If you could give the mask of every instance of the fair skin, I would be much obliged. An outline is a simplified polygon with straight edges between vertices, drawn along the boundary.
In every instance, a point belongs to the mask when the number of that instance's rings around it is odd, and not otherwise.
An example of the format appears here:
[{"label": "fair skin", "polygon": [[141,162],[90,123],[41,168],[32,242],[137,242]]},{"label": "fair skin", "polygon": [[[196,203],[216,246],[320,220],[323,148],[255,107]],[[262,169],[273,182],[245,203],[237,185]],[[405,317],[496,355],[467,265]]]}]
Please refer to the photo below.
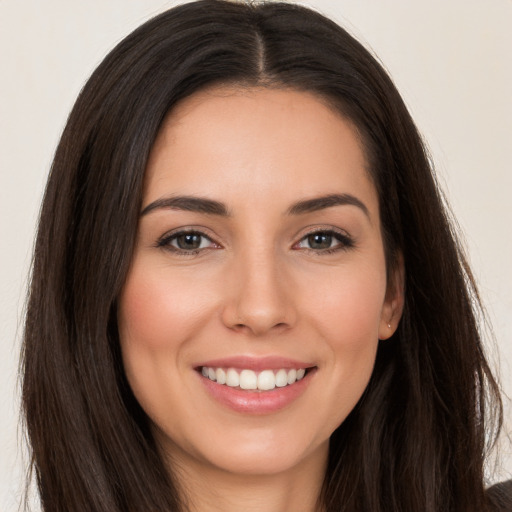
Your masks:
[{"label": "fair skin", "polygon": [[[124,367],[132,390],[151,421],[157,442],[177,477],[191,511],[262,511],[315,511],[327,460],[329,438],[358,402],[371,376],[379,339],[384,340],[393,334],[400,316],[402,300],[398,275],[392,277],[394,286],[387,282],[377,194],[369,175],[359,138],[350,124],[312,94],[282,89],[239,89],[223,87],[197,93],[180,103],[165,121],[151,154],[147,169],[142,212],[132,264],[119,300],[119,327]],[[272,389],[245,389],[224,383],[221,374],[229,371],[256,378],[265,371]],[[286,380],[278,385],[280,371]]]}]

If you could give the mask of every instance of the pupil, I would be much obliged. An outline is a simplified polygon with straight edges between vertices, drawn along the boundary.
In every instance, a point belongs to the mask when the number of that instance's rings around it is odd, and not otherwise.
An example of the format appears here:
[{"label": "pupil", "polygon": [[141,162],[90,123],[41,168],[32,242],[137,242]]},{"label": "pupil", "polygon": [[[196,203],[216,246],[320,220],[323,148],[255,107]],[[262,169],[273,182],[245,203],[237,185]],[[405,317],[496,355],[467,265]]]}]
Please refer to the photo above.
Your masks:
[{"label": "pupil", "polygon": [[331,247],[332,240],[332,236],[327,234],[313,234],[308,237],[308,241],[311,248],[316,249],[326,249]]},{"label": "pupil", "polygon": [[180,249],[190,250],[191,249],[196,249],[200,247],[201,241],[201,236],[196,234],[185,234],[177,237],[177,243]]}]

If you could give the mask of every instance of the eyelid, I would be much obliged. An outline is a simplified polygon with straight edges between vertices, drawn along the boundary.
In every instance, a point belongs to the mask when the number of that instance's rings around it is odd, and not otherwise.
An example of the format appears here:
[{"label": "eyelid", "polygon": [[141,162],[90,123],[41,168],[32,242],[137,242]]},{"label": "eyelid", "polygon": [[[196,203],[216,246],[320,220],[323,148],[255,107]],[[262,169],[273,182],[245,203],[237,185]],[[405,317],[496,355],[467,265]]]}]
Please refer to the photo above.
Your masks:
[{"label": "eyelid", "polygon": [[[221,246],[210,234],[206,233],[203,227],[188,226],[186,227],[180,227],[165,233],[156,242],[155,246],[179,255],[192,255],[207,250],[221,248]],[[213,247],[207,247],[187,250],[172,246],[171,242],[180,236],[188,234],[195,234],[207,239],[212,243]]]},{"label": "eyelid", "polygon": [[[167,232],[156,240],[155,246],[169,251],[179,255],[193,255],[203,251],[222,248],[222,245],[215,240],[204,227],[188,226],[177,228]],[[345,230],[331,226],[312,226],[304,232],[292,246],[292,249],[297,250],[307,251],[318,254],[326,254],[338,251],[352,249],[355,245],[355,241],[351,235]],[[210,241],[212,246],[194,249],[182,249],[172,246],[171,242],[181,235],[186,235],[189,234],[196,234]],[[333,247],[322,249],[316,249],[298,246],[304,239],[315,234],[327,234],[333,236],[339,243]]]},{"label": "eyelid", "polygon": [[[355,240],[347,231],[331,226],[316,226],[309,229],[301,235],[297,242],[294,243],[292,249],[307,251],[318,254],[327,254],[339,251],[348,250],[355,246]],[[340,243],[333,247],[324,249],[315,249],[303,247],[297,247],[300,243],[308,237],[315,234],[328,234],[336,238],[335,239]]]}]

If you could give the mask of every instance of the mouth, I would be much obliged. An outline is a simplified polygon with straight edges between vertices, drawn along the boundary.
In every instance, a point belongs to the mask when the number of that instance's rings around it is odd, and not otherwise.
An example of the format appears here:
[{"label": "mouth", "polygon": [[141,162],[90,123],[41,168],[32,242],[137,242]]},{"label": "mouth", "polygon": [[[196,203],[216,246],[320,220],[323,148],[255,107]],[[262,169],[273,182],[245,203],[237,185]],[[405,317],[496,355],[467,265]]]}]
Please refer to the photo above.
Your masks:
[{"label": "mouth", "polygon": [[308,374],[316,367],[288,368],[266,369],[258,371],[246,368],[219,367],[209,366],[202,366],[197,368],[197,371],[201,373],[203,377],[220,385],[240,390],[258,392],[271,391],[277,388],[285,388],[293,385],[304,378]]},{"label": "mouth", "polygon": [[318,368],[313,362],[308,362],[276,356],[254,357],[242,355],[200,362],[194,369],[206,392],[214,401],[238,413],[254,415],[263,415],[276,413],[281,410],[290,407],[302,397],[315,378]]}]

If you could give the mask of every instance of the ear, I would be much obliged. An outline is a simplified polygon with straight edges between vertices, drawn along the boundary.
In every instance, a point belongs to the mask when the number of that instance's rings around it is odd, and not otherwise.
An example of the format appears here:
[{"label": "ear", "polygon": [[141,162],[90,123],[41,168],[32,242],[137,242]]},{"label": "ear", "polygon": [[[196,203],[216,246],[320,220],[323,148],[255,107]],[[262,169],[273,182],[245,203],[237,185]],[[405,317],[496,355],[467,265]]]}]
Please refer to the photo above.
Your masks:
[{"label": "ear", "polygon": [[387,285],[386,295],[381,314],[379,329],[379,339],[384,341],[393,335],[397,328],[402,315],[404,304],[405,282],[405,268],[403,256],[401,253],[397,256],[395,265],[391,271]]}]

